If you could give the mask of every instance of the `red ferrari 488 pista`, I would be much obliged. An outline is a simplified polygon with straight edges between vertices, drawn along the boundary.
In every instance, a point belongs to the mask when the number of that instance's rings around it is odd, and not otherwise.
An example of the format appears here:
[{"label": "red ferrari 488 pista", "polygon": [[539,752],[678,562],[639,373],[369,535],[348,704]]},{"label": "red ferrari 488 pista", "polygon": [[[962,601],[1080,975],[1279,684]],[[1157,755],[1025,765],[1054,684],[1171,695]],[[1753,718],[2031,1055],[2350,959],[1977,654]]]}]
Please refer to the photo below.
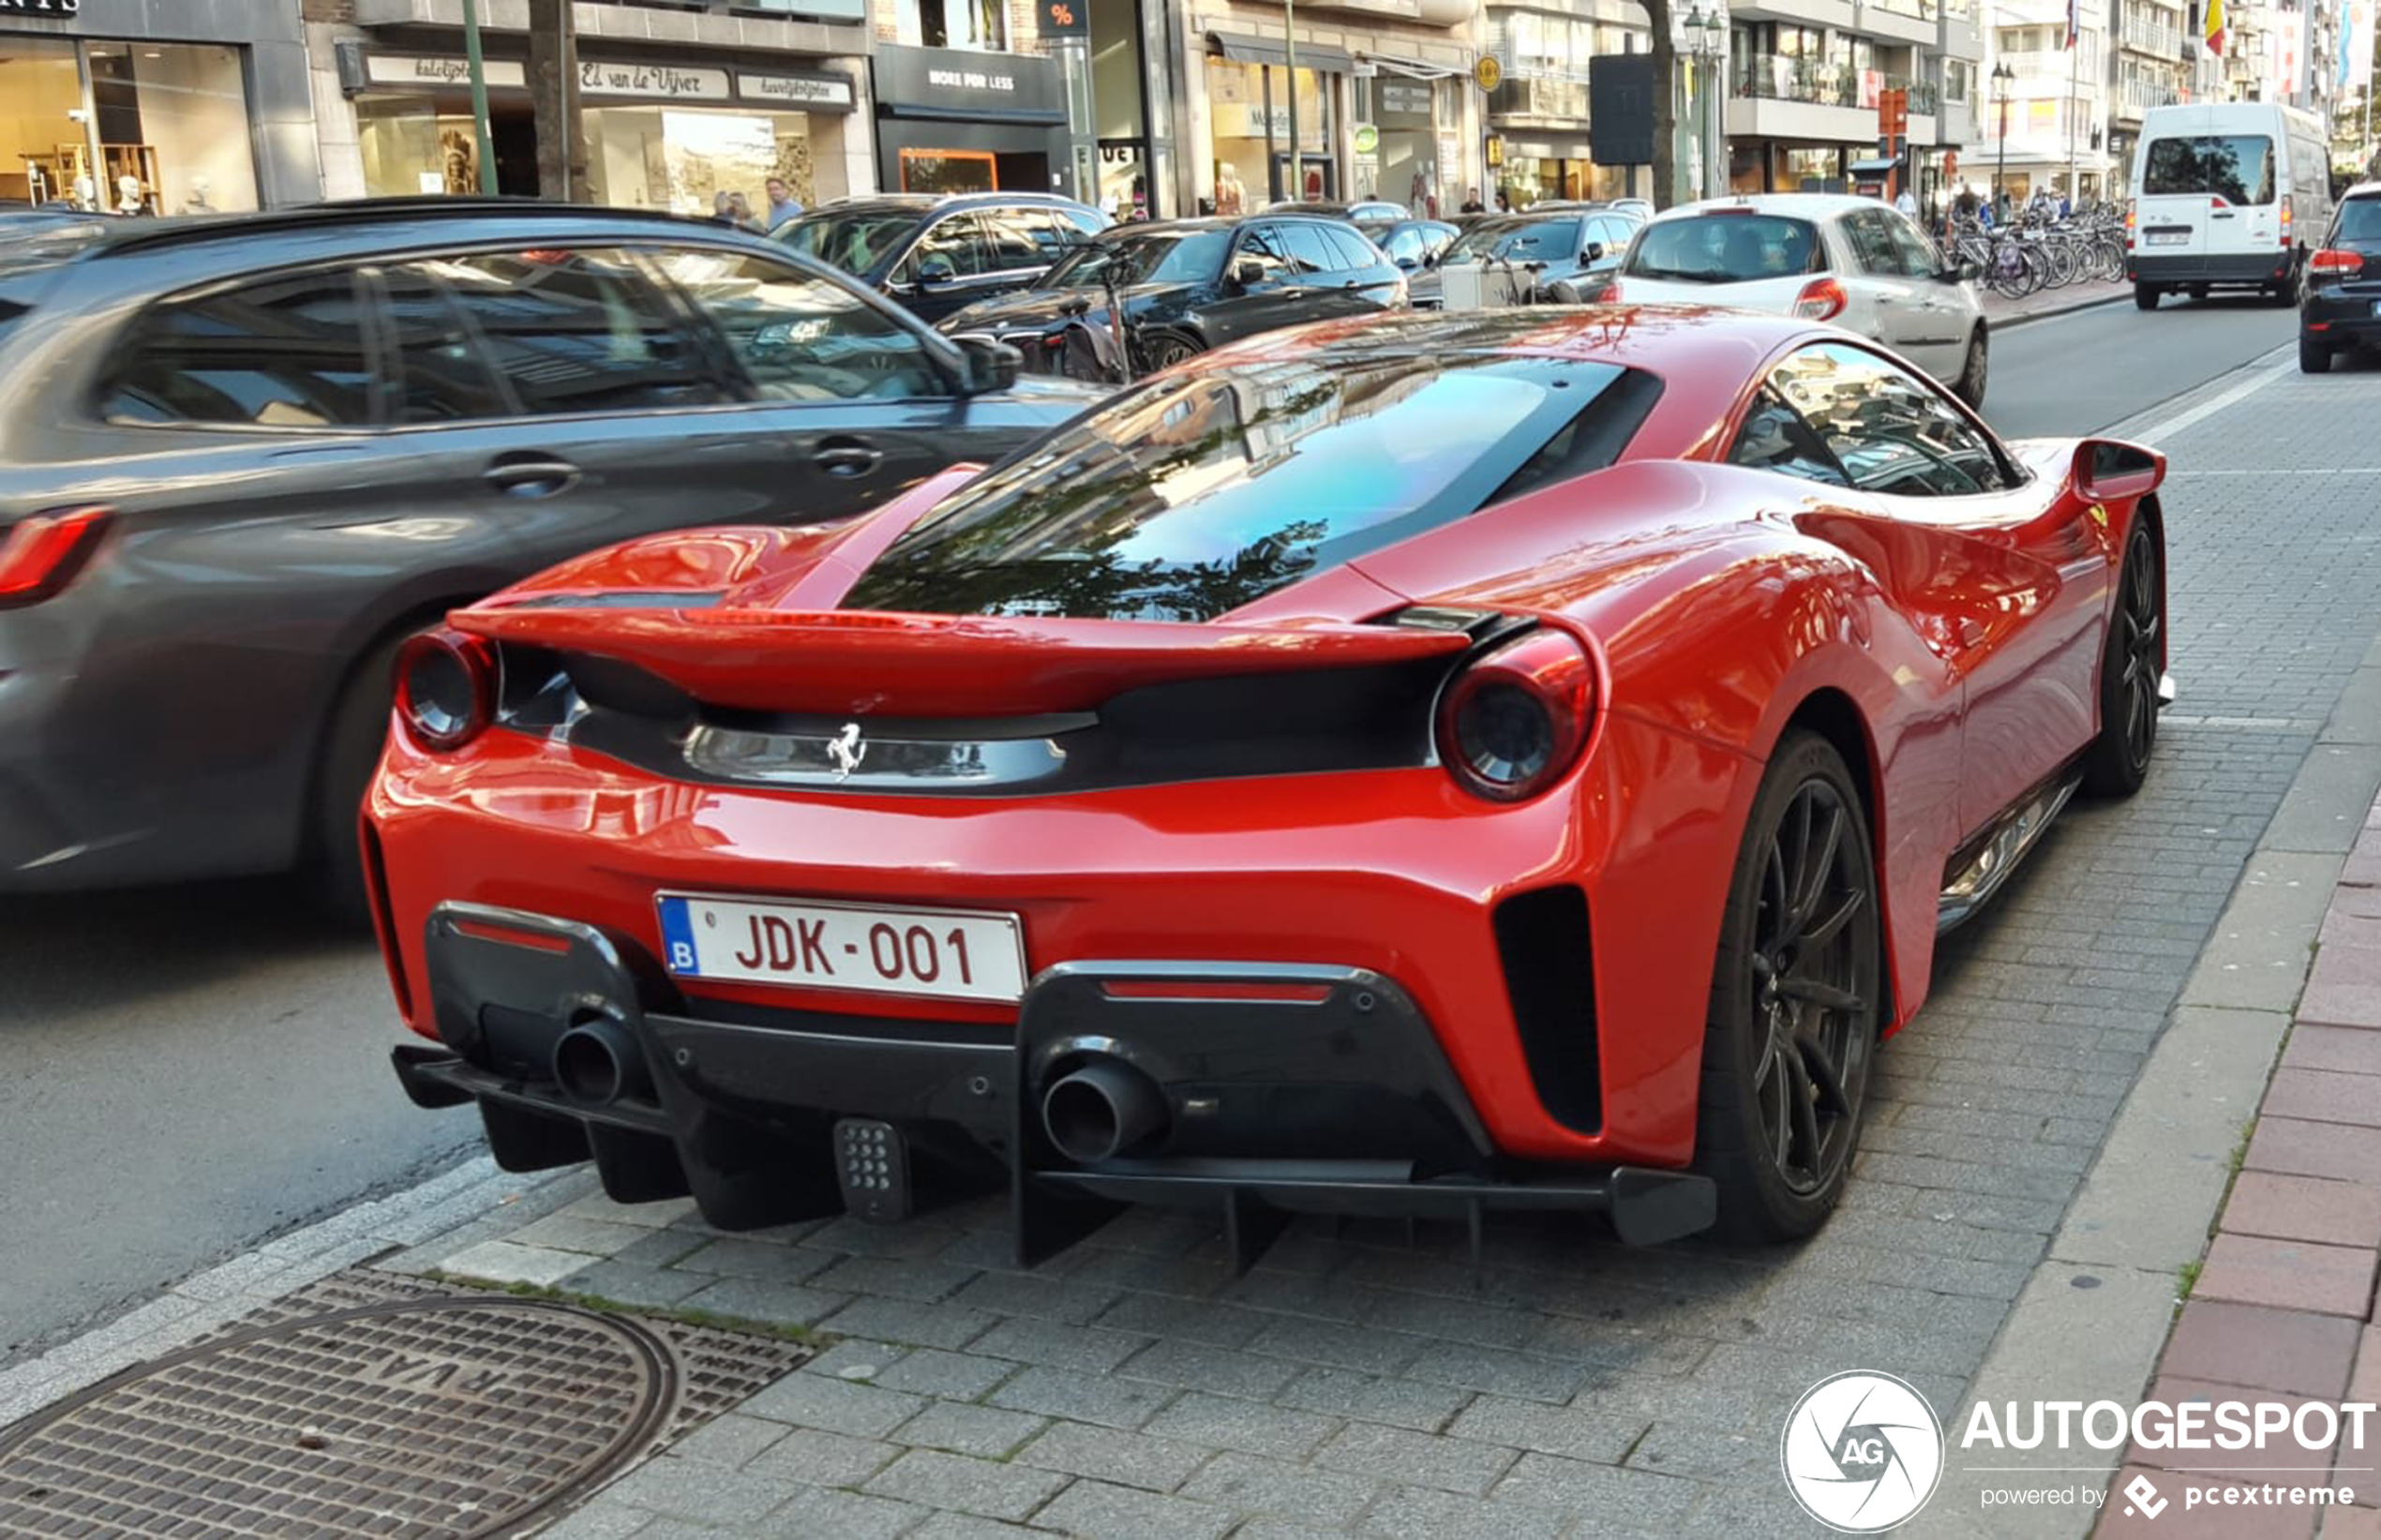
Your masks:
[{"label": "red ferrari 488 pista", "polygon": [[1028,1262],[1134,1201],[1209,1206],[1244,1263],[1294,1209],[1478,1219],[1505,1206],[1601,1213],[1625,1239],[1809,1233],[1845,1185],[1879,1044],[1925,999],[1937,934],[1982,904],[2075,789],[2123,796],[2143,782],[2165,691],[2160,457],[2110,440],[2002,441],[1932,381],[1861,340],[1810,323],[1716,312],[1617,307],[1381,318],[1267,336],[1145,381],[991,470],[961,467],[853,523],[676,532],[598,552],[455,614],[402,658],[396,725],[366,808],[365,854],[399,1009],[427,1043],[396,1051],[404,1086],[426,1106],[477,1100],[497,1159],[516,1170],[592,1159],[618,1200],[692,1193],[711,1223],[740,1228],[837,1209],[897,1219],[934,1172],[1007,1182]]}]

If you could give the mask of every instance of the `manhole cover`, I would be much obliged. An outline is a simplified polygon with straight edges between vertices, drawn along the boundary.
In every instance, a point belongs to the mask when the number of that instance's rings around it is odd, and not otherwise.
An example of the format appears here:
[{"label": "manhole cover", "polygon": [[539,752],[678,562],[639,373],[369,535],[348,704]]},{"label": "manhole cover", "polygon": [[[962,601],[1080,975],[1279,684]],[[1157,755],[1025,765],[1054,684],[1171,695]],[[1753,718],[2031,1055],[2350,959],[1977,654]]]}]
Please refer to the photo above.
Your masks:
[{"label": "manhole cover", "polygon": [[[632,1319],[539,1301],[416,1293],[418,1284],[352,1274],[312,1292],[325,1305],[362,1297],[382,1301],[287,1317],[288,1301],[262,1324],[239,1328],[127,1372],[0,1433],[0,1531],[49,1535],[112,1533],[458,1536],[505,1533],[547,1514],[653,1443],[720,1409],[687,1405],[681,1389],[697,1393],[727,1345],[777,1346],[676,1326],[658,1331]],[[773,1378],[801,1350],[759,1353],[756,1380]]]}]

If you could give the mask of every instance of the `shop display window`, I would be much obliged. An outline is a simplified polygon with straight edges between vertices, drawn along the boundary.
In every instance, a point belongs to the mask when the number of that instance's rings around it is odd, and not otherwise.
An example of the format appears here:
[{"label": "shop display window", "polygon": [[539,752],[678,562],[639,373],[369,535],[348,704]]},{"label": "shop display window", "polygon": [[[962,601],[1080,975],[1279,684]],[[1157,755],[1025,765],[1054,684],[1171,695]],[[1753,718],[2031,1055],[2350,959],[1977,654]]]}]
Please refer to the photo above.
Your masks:
[{"label": "shop display window", "polygon": [[13,37],[0,65],[0,198],[39,202],[63,200],[95,212],[150,215],[253,210],[259,202],[241,50],[227,46],[96,39],[81,42]]}]

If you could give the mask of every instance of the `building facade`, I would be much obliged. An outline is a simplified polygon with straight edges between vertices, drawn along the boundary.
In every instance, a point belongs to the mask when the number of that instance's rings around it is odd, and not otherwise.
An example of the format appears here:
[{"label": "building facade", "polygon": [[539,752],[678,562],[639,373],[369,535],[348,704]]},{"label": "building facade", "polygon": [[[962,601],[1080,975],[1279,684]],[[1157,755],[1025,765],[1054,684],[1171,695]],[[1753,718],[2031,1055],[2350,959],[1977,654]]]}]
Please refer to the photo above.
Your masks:
[{"label": "building facade", "polygon": [[1517,205],[1543,199],[1589,199],[1649,195],[1651,168],[1596,164],[1589,143],[1588,63],[1595,56],[1650,52],[1651,42],[1642,7],[1624,0],[1583,0],[1574,8],[1564,8],[1559,0],[1535,0],[1523,5],[1490,5],[1484,24],[1489,47],[1500,62],[1502,82],[1485,101],[1489,130],[1498,141],[1494,183]]},{"label": "building facade", "polygon": [[[577,195],[597,202],[709,215],[717,193],[743,193],[756,210],[765,207],[765,182],[781,177],[803,203],[874,187],[876,154],[869,129],[864,0],[698,0],[697,7],[650,6],[624,0],[578,0],[574,8],[577,97],[586,179]],[[474,191],[481,178],[465,61],[461,0],[304,0],[322,157],[322,195],[344,197]],[[538,191],[535,118],[530,93],[528,0],[479,0],[497,189],[510,194]]]},{"label": "building facade", "polygon": [[1854,169],[1879,157],[1879,100],[1886,90],[1907,91],[1909,156],[1898,172],[1922,207],[1931,210],[1946,202],[1971,153],[1983,43],[1974,0],[1753,0],[1731,10],[1728,59],[1730,97],[1727,105],[1728,186],[1737,191],[1850,191],[1863,177]]},{"label": "building facade", "polygon": [[1472,78],[1480,52],[1478,0],[1310,0],[1296,7],[1294,27],[1283,7],[1262,0],[1178,0],[1167,35],[1179,88],[1173,102],[1184,155],[1175,175],[1188,208],[1232,213],[1287,198],[1379,198],[1420,213],[1453,213],[1482,173],[1483,95]]},{"label": "building facade", "polygon": [[2040,192],[2082,202],[2120,195],[2111,176],[2108,104],[2111,73],[2107,14],[2078,7],[2073,47],[2066,44],[2069,12],[2064,0],[1997,0],[1992,16],[1993,45],[1985,79],[1990,88],[1991,142],[1981,147],[1980,158],[1988,157],[1990,183],[2022,203]]},{"label": "building facade", "polygon": [[154,0],[7,0],[0,5],[0,199],[37,202],[63,199],[107,212],[162,214],[247,210],[318,197],[320,181],[305,41],[293,0],[214,0],[205,6],[157,4]]}]

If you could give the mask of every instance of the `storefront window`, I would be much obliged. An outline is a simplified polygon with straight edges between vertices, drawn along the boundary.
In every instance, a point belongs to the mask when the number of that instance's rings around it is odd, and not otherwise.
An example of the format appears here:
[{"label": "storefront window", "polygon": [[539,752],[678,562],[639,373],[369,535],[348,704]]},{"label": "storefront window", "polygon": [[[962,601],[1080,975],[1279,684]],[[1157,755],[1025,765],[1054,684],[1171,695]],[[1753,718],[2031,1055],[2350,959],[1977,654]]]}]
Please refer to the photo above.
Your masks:
[{"label": "storefront window", "polygon": [[37,202],[73,196],[80,177],[94,199],[97,185],[90,172],[90,154],[84,126],[74,116],[82,112],[83,98],[74,45],[70,42],[11,37],[6,59],[0,65],[0,192],[7,199]]},{"label": "storefront window", "polygon": [[997,190],[998,185],[996,157],[988,151],[904,148],[899,151],[900,191],[941,194]]},{"label": "storefront window", "polygon": [[[1325,77],[1316,71],[1210,58],[1206,62],[1219,207],[1223,207],[1236,186],[1245,207],[1254,208],[1273,200],[1301,195],[1317,198],[1336,195],[1336,168],[1329,154],[1333,140]],[[1304,193],[1292,187],[1288,168],[1291,146],[1288,82],[1294,72],[1296,79],[1298,138],[1303,156]]]},{"label": "storefront window", "polygon": [[897,41],[913,46],[996,51],[1006,50],[1008,42],[1006,12],[1002,0],[899,0],[896,13]]},{"label": "storefront window", "polygon": [[62,198],[97,211],[150,215],[252,210],[257,207],[257,187],[241,53],[232,47],[95,40],[82,44],[80,64],[73,42],[13,37],[0,64],[0,196],[40,202]]},{"label": "storefront window", "polygon": [[741,193],[757,216],[768,207],[767,181],[783,178],[794,201],[808,205],[816,202],[816,172],[807,114],[630,106],[592,109],[583,112],[592,198],[606,203],[709,216],[718,193]]}]

